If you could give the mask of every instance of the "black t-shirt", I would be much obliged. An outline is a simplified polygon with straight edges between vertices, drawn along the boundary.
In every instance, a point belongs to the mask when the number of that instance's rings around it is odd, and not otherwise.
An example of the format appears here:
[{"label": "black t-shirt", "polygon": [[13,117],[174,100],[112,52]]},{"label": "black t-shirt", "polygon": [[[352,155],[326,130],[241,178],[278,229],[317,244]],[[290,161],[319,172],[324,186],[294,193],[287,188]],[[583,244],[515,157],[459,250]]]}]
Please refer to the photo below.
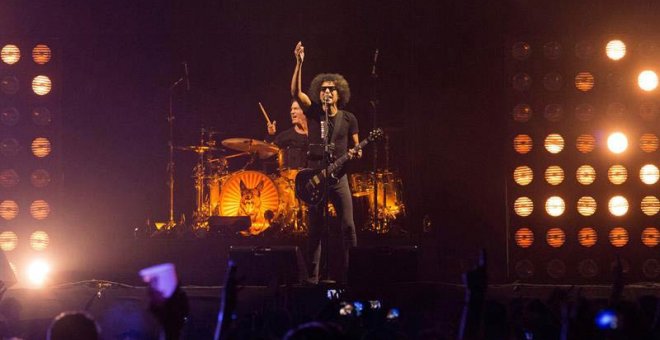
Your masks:
[{"label": "black t-shirt", "polygon": [[283,166],[287,168],[304,168],[307,166],[308,136],[300,133],[296,132],[294,127],[289,128],[276,135],[273,143],[277,145],[281,150],[283,161]]},{"label": "black t-shirt", "polygon": [[[347,153],[349,147],[353,147],[352,135],[359,132],[357,119],[350,111],[340,110],[343,113],[338,113],[334,116],[329,118],[330,127],[328,132],[328,136],[332,137],[334,129],[337,125],[337,117],[344,120],[331,143],[335,145],[334,146],[333,158],[338,158]],[[318,152],[323,149],[319,146],[322,144],[321,136],[320,121],[324,119],[325,114],[320,104],[313,103],[311,107],[307,110],[310,150],[310,167],[318,167],[322,164],[320,160],[322,153]]]}]

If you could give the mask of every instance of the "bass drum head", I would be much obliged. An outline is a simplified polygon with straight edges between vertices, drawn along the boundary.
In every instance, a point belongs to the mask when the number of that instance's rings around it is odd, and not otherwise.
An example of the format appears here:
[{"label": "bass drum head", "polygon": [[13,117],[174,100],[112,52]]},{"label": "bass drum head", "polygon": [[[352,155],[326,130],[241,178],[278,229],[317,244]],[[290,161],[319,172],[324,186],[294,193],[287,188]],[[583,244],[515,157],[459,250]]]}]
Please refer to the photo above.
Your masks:
[{"label": "bass drum head", "polygon": [[229,175],[228,179],[223,183],[219,198],[220,216],[249,216],[251,220],[251,225],[247,234],[254,235],[260,234],[270,226],[270,220],[277,214],[279,207],[279,196],[277,188],[271,179],[263,173],[255,171],[242,171]]}]

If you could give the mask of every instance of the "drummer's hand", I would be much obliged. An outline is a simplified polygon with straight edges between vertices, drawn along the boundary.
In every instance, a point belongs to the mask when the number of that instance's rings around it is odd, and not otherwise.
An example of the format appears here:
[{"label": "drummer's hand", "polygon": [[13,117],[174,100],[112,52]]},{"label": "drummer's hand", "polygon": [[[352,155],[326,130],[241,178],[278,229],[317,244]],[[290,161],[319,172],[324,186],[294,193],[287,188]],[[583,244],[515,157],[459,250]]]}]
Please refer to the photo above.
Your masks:
[{"label": "drummer's hand", "polygon": [[272,121],[272,123],[268,123],[267,126],[268,134],[271,135],[275,135],[276,131],[276,121]]},{"label": "drummer's hand", "polygon": [[303,46],[301,41],[299,41],[296,46],[294,50],[294,54],[298,63],[302,63],[304,59],[304,46]]}]

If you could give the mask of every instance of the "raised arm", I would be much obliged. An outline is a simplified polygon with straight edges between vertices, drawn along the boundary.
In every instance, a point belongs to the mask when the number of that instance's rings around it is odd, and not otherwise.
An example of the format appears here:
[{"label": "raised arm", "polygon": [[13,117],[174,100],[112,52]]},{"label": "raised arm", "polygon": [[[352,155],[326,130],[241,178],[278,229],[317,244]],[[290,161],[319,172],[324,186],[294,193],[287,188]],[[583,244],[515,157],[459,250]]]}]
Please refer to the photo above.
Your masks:
[{"label": "raised arm", "polygon": [[297,99],[301,105],[303,110],[308,109],[311,105],[311,101],[307,95],[302,91],[301,78],[302,70],[302,66],[304,59],[304,47],[301,42],[298,42],[294,50],[294,54],[296,58],[296,65],[292,76],[291,85],[291,94],[292,98]]}]

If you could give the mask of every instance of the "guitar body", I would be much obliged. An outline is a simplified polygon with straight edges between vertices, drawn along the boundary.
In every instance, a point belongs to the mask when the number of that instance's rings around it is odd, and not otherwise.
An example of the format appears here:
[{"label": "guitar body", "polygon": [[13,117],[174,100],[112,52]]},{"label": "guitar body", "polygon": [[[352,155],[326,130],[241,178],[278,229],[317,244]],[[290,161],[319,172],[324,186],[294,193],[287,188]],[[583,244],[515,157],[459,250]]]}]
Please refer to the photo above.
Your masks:
[{"label": "guitar body", "polygon": [[309,205],[317,205],[323,200],[324,194],[324,184],[325,180],[321,173],[321,170],[309,169],[302,169],[297,173],[295,180],[295,193],[297,198]]}]

